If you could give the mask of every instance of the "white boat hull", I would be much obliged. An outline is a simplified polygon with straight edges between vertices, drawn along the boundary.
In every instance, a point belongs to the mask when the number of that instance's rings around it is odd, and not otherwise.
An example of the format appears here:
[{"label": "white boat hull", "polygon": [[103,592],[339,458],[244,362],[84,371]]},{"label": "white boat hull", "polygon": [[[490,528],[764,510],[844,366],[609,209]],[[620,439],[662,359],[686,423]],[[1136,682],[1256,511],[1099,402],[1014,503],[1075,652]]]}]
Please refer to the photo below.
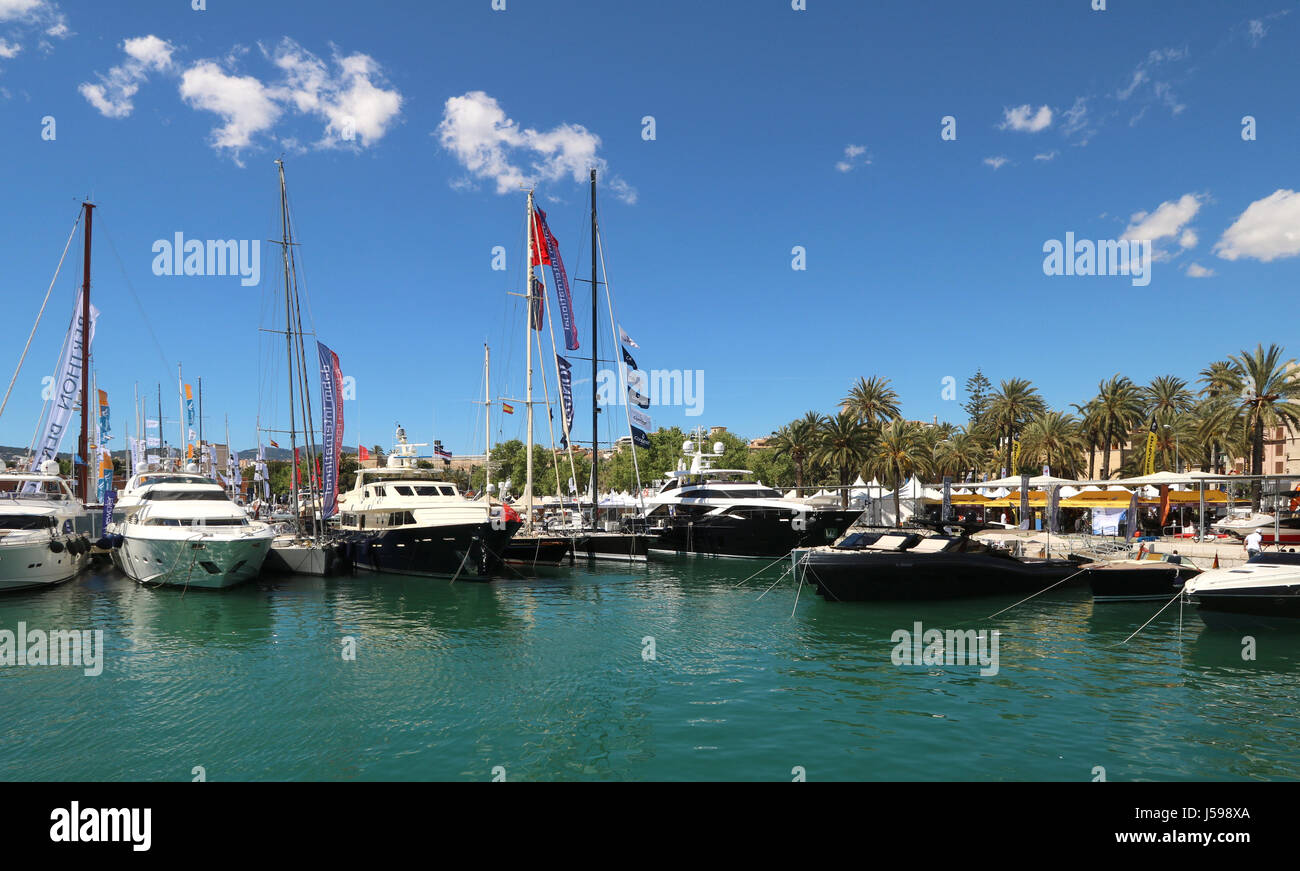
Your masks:
[{"label": "white boat hull", "polygon": [[114,554],[114,560],[126,574],[142,584],[183,587],[189,589],[222,589],[238,585],[258,577],[269,550],[270,535],[253,535],[230,538],[210,536],[191,536],[187,538],[154,538],[134,537],[128,534]]},{"label": "white boat hull", "polygon": [[0,592],[49,587],[73,579],[85,568],[89,559],[89,551],[75,556],[65,548],[60,554],[50,550],[48,538],[28,543],[0,545]]}]

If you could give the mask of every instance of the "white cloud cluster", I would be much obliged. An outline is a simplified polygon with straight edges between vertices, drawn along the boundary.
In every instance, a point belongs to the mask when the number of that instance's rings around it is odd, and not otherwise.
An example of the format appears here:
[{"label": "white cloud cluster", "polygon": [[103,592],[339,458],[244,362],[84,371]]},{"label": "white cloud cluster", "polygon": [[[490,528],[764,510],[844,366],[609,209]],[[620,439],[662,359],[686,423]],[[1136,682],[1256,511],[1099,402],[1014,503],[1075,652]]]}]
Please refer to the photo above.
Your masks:
[{"label": "white cloud cluster", "polygon": [[39,47],[47,49],[51,46],[49,38],[61,39],[71,35],[65,16],[53,0],[0,0],[0,59],[11,59],[20,53],[28,39],[35,36]]},{"label": "white cloud cluster", "polygon": [[1196,262],[1192,262],[1187,266],[1185,271],[1187,276],[1194,278],[1204,278],[1213,277],[1216,273],[1211,269],[1202,266]]},{"label": "white cloud cluster", "polygon": [[[386,84],[379,64],[367,54],[342,55],[336,50],[328,63],[287,37],[273,48],[260,47],[279,73],[271,82],[237,70],[238,52],[220,61],[205,59],[183,64],[172,58],[176,48],[166,41],[152,35],[124,41],[125,62],[98,76],[99,82],[82,84],[79,91],[101,114],[111,118],[126,118],[134,112],[133,97],[152,72],[167,72],[179,75],[179,94],[186,106],[218,115],[223,123],[212,131],[212,146],[232,152],[238,163],[240,150],[255,145],[258,135],[269,133],[288,111],[319,118],[325,126],[315,147],[367,148],[383,137],[399,117],[404,97]],[[299,147],[297,138],[287,134],[278,138],[286,147]]]},{"label": "white cloud cluster", "polygon": [[996,171],[1011,161],[1005,156],[1000,155],[985,158],[982,162],[991,167]]},{"label": "white cloud cluster", "polygon": [[[1164,202],[1151,212],[1139,211],[1131,216],[1129,225],[1122,235],[1121,239],[1140,240],[1150,240],[1153,246],[1165,239],[1176,239],[1179,246],[1184,249],[1194,248],[1198,241],[1198,234],[1189,225],[1199,211],[1205,199],[1202,195],[1188,193],[1178,199]],[[1161,255],[1156,253],[1159,260]]]},{"label": "white cloud cluster", "polygon": [[[853,170],[857,165],[869,165],[873,162],[871,156],[867,154],[867,150],[865,146],[850,144],[844,148],[842,159],[835,164],[835,169],[842,173],[847,173]],[[861,156],[865,159],[857,161]]]},{"label": "white cloud cluster", "polygon": [[1035,110],[1029,103],[1024,105],[1004,109],[1004,120],[998,129],[1035,133],[1042,131],[1051,125],[1053,118],[1053,113],[1050,107],[1044,104]]},{"label": "white cloud cluster", "polygon": [[1269,196],[1251,203],[1225,232],[1215,247],[1215,252],[1220,258],[1234,261],[1240,258],[1250,258],[1266,262],[1300,254],[1300,193],[1286,189],[1279,189]]},{"label": "white cloud cluster", "polygon": [[166,71],[171,67],[174,48],[169,42],[151,34],[146,36],[125,40],[122,47],[128,58],[121,64],[111,68],[107,74],[99,75],[97,83],[82,83],[79,87],[80,93],[104,116],[112,118],[123,118],[129,116],[134,108],[132,99],[151,72]]},{"label": "white cloud cluster", "polygon": [[[522,127],[508,117],[495,98],[477,89],[446,100],[442,119],[435,132],[439,142],[472,177],[494,181],[498,195],[508,193],[541,181],[557,181],[567,177],[582,182],[592,166],[607,175],[605,161],[597,156],[601,138],[580,125],[564,122],[545,132]],[[606,179],[606,186],[623,202],[636,203],[637,191],[616,175]],[[453,188],[464,189],[472,186],[471,177],[452,181]]]},{"label": "white cloud cluster", "polygon": [[[1126,101],[1138,94],[1140,98],[1163,103],[1175,115],[1179,114],[1187,107],[1181,103],[1167,80],[1155,78],[1159,68],[1170,63],[1185,60],[1189,54],[1188,48],[1153,49],[1133,72],[1128,84],[1116,92],[1115,97],[1120,101]],[[1134,120],[1143,116],[1141,112]]]}]

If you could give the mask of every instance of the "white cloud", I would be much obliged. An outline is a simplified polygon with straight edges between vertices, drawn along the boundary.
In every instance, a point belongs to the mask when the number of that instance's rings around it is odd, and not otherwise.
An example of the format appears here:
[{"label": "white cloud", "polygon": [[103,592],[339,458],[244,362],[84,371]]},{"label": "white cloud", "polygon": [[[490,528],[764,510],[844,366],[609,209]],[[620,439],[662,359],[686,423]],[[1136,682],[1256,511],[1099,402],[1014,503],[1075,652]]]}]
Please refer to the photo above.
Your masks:
[{"label": "white cloud", "polygon": [[[1194,246],[1196,237],[1194,231],[1183,229],[1195,216],[1201,207],[1203,197],[1188,193],[1176,200],[1163,202],[1152,212],[1139,211],[1131,216],[1129,226],[1122,235],[1122,239],[1150,240],[1154,243],[1164,239],[1182,235],[1183,240],[1190,239]],[[1192,233],[1189,238],[1187,232]]]},{"label": "white cloud", "polygon": [[215,148],[231,149],[236,152],[250,145],[254,135],[271,128],[281,115],[281,109],[261,81],[251,76],[228,75],[213,61],[202,61],[189,68],[181,75],[180,96],[194,108],[215,113],[225,119],[225,124],[213,131],[212,141]]},{"label": "white cloud", "polygon": [[1090,119],[1088,114],[1087,97],[1079,96],[1069,109],[1062,112],[1061,134],[1067,138],[1078,138],[1077,146],[1083,147],[1087,145],[1095,132],[1090,123]]},{"label": "white cloud", "polygon": [[1234,261],[1243,257],[1267,262],[1300,254],[1300,193],[1281,188],[1267,197],[1251,203],[1225,232],[1213,249],[1220,258]]},{"label": "white cloud", "polygon": [[276,98],[291,103],[299,112],[318,115],[326,121],[324,133],[318,144],[322,146],[354,146],[358,138],[361,146],[369,146],[383,137],[400,114],[403,98],[397,90],[385,88],[381,68],[371,56],[359,53],[346,56],[335,55],[333,59],[335,70],[333,74],[322,60],[286,37],[271,54],[274,63],[286,76],[285,84],[272,90]]},{"label": "white cloud", "polygon": [[[521,127],[506,115],[496,99],[481,91],[471,91],[446,101],[442,120],[435,132],[441,145],[474,177],[495,181],[497,194],[506,194],[541,181],[557,181],[566,177],[581,182],[593,166],[606,175],[606,162],[597,156],[601,138],[580,125],[564,122],[545,132]],[[615,175],[606,179],[606,186],[623,202],[636,203],[636,190]],[[451,183],[459,189],[466,187],[467,178]],[[528,161],[527,168],[520,166],[519,161]]]},{"label": "white cloud", "polygon": [[38,35],[38,47],[47,50],[51,47],[47,40],[40,39],[39,35],[57,38],[65,38],[71,34],[64,15],[52,0],[0,0],[0,59],[14,58],[23,49],[23,43],[29,36]]},{"label": "white cloud", "polygon": [[1046,162],[1055,159],[1059,153],[1056,149],[1051,151],[1037,154],[1034,156],[1034,160]]},{"label": "white cloud", "polygon": [[[321,119],[324,126],[314,148],[344,147],[356,150],[374,144],[386,134],[400,114],[403,96],[386,85],[379,64],[370,56],[359,53],[344,56],[336,51],[329,64],[286,36],[274,49],[262,48],[262,55],[274,65],[280,77],[266,80],[235,69],[244,53],[236,51],[220,62],[209,59],[182,63],[174,59],[175,50],[171,43],[152,35],[126,40],[122,46],[127,56],[123,63],[98,76],[99,82],[81,84],[79,91],[99,111],[107,117],[124,118],[133,113],[133,98],[152,72],[164,72],[179,75],[179,93],[184,103],[197,110],[213,112],[225,122],[213,131],[212,144],[216,149],[232,151],[238,164],[240,150],[254,145],[259,135],[269,133],[289,110]],[[282,148],[299,153],[308,149],[301,138],[290,131],[276,137]]]},{"label": "white cloud", "polygon": [[[873,162],[871,157],[867,154],[867,150],[866,146],[850,144],[845,147],[843,154],[843,158],[835,164],[835,168],[842,173],[846,173],[852,171],[857,165],[869,165]],[[868,155],[859,163],[856,159],[864,155]]]},{"label": "white cloud", "polygon": [[1027,103],[1018,107],[1004,108],[1004,120],[998,129],[1034,133],[1042,131],[1051,125],[1053,118],[1053,111],[1046,105],[1042,105],[1036,110]]},{"label": "white cloud", "polygon": [[1002,156],[994,156],[992,157],[988,157],[983,160],[984,164],[989,166],[996,170],[1010,162],[1008,157]]},{"label": "white cloud", "polygon": [[1187,249],[1195,247],[1198,242],[1198,233],[1193,229],[1189,228],[1180,233],[1179,242],[1180,247]]},{"label": "white cloud", "polygon": [[[1118,101],[1126,101],[1136,95],[1148,101],[1161,102],[1175,115],[1179,114],[1187,107],[1177,97],[1168,81],[1156,78],[1156,71],[1163,65],[1184,60],[1190,55],[1186,47],[1152,50],[1144,60],[1138,64],[1131,76],[1128,85],[1118,90],[1114,95]],[[1129,122],[1134,124],[1141,117],[1141,113]]]},{"label": "white cloud", "polygon": [[97,83],[83,82],[77,90],[105,117],[116,118],[127,118],[134,109],[132,99],[151,72],[168,70],[171,66],[174,48],[170,43],[152,34],[125,40],[122,47],[127,56],[122,64],[112,67],[107,74],[101,74]]},{"label": "white cloud", "polygon": [[1262,20],[1255,19],[1248,22],[1248,32],[1253,45],[1257,46],[1266,34],[1267,30]]},{"label": "white cloud", "polygon": [[1211,269],[1203,267],[1197,263],[1193,262],[1187,266],[1185,271],[1187,276],[1194,278],[1202,278],[1213,277],[1216,273]]}]

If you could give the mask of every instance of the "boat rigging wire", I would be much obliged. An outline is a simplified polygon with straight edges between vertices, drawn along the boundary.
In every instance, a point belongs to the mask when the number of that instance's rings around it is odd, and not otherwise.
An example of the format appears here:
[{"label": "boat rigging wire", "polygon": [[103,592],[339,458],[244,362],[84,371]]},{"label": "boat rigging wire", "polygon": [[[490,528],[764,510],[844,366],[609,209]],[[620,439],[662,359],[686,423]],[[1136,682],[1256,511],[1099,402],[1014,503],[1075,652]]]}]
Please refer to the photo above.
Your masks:
[{"label": "boat rigging wire", "polygon": [[991,619],[1017,606],[1057,587],[1081,573],[1086,569],[1079,569],[1079,570],[1046,588],[1035,593],[985,618],[986,619]]},{"label": "boat rigging wire", "polygon": [[2,416],[5,407],[10,396],[46,307],[52,291],[56,283],[63,264],[80,222],[80,217],[84,212],[84,208],[79,210],[74,224],[47,291],[36,319],[23,350],[14,373],[10,381],[3,400],[0,404],[0,416]]},{"label": "boat rigging wire", "polygon": [[1126,644],[1134,637],[1138,634],[1152,622],[1166,609],[1176,600],[1182,597],[1184,591],[1180,590],[1166,604],[1127,638],[1122,643]]}]

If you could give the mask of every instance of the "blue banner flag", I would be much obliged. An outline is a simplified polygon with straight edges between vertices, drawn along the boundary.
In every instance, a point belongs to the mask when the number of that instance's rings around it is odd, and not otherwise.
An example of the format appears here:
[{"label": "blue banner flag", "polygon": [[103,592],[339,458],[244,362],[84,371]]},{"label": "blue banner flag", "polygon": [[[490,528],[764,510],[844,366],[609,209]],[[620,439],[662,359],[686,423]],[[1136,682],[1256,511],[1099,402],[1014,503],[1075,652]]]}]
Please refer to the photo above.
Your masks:
[{"label": "blue banner flag", "polygon": [[540,238],[544,244],[537,246],[542,264],[550,263],[563,331],[566,349],[571,351],[579,348],[578,334],[566,271],[559,251],[558,242],[549,229],[544,211],[535,208],[536,218],[534,233],[536,238]]},{"label": "blue banner flag", "polygon": [[557,354],[556,359],[561,389],[561,397],[564,416],[564,424],[562,440],[566,449],[568,441],[567,434],[571,432],[574,416],[574,409],[572,391],[572,378],[571,365],[567,359]]},{"label": "blue banner flag", "polygon": [[338,510],[338,465],[341,453],[343,433],[343,408],[338,391],[343,383],[338,355],[318,340],[318,351],[320,370],[323,424],[321,472],[322,482],[322,520],[334,516]]}]

